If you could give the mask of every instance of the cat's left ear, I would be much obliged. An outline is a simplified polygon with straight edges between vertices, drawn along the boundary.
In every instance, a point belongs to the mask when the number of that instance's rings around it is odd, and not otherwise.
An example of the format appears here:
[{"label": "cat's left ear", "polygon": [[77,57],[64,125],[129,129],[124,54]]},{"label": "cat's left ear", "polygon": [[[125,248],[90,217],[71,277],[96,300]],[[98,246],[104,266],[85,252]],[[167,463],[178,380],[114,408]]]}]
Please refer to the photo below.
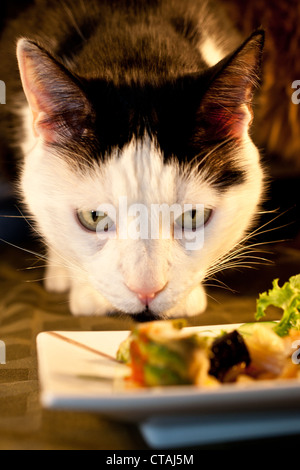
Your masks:
[{"label": "cat's left ear", "polygon": [[207,91],[202,99],[198,117],[199,121],[198,123],[201,136],[201,140],[218,140],[226,138],[230,138],[241,139],[248,130],[253,118],[252,107],[252,101],[254,92],[258,85],[260,77],[261,62],[264,43],[264,30],[258,30],[251,35],[234,53],[228,56],[212,68],[212,79]]},{"label": "cat's left ear", "polygon": [[32,113],[32,121],[34,133],[36,137],[42,137],[46,143],[51,143],[58,142],[64,139],[69,139],[73,137],[79,137],[84,133],[86,125],[86,121],[91,112],[90,105],[88,100],[76,80],[66,68],[58,62],[44,49],[34,42],[26,39],[19,39],[17,46],[17,56],[22,83],[25,94]]}]

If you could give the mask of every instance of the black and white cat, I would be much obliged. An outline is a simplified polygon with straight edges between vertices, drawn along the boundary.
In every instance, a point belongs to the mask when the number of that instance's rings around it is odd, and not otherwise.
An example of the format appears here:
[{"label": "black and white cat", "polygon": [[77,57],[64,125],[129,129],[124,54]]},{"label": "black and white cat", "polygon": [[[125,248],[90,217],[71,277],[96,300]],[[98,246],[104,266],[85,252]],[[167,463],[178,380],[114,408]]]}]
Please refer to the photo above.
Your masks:
[{"label": "black and white cat", "polygon": [[[137,315],[145,310],[157,318],[193,315],[205,311],[206,298],[202,283],[211,273],[221,269],[227,256],[241,241],[255,219],[263,190],[263,175],[258,151],[248,134],[252,119],[251,101],[259,75],[264,36],[262,31],[257,31],[242,44],[216,1],[194,0],[108,0],[54,1],[36,0],[36,4],[8,26],[2,37],[1,56],[6,58],[0,67],[0,78],[7,83],[7,103],[5,113],[14,113],[22,122],[22,130],[15,128],[22,157],[19,187],[24,201],[35,221],[35,226],[46,242],[49,252],[45,284],[47,289],[55,292],[70,291],[70,310],[75,315],[102,315],[117,311]],[[170,236],[163,236],[161,215],[164,209],[174,207],[167,218]],[[17,71],[11,46],[17,37],[17,56],[21,80],[11,78]],[[123,221],[136,228],[134,236],[120,236]],[[143,225],[156,220],[156,237],[147,229],[146,236],[141,236]],[[202,242],[192,247],[187,242],[194,239]],[[163,210],[153,217],[153,207]],[[2,120],[2,134],[7,133]],[[0,110],[4,119],[4,105]]]}]

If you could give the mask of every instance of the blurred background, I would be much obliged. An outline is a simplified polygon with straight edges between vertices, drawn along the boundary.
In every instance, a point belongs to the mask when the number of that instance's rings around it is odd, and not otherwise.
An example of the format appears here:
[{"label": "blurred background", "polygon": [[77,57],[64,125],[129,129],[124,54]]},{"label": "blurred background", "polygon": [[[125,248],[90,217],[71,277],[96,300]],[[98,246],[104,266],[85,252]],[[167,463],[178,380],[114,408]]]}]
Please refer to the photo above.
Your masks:
[{"label": "blurred background", "polygon": [[[270,182],[270,187],[264,207],[267,210],[273,210],[281,216],[268,227],[278,230],[266,234],[266,242],[272,233],[270,240],[286,240],[289,245],[300,249],[300,106],[292,103],[292,94],[296,91],[292,87],[293,82],[300,79],[300,63],[299,59],[300,37],[300,2],[296,0],[247,0],[243,2],[236,0],[221,0],[235,26],[242,35],[246,37],[254,30],[262,27],[266,32],[266,38],[263,59],[261,89],[257,95],[254,109],[255,117],[252,133],[255,142],[261,150],[262,157]],[[266,223],[271,219],[270,215],[265,215],[261,221]]]},{"label": "blurred background", "polygon": [[[28,241],[30,237],[30,233],[28,225],[24,219],[20,218],[21,214],[20,213],[19,202],[16,198],[13,190],[6,174],[0,173],[0,239],[8,241],[12,243],[19,243],[24,241]],[[0,27],[0,38],[3,29],[6,23],[17,16],[20,12],[28,7],[32,3],[32,0],[1,0]],[[0,147],[0,158],[10,158],[12,152],[2,146]],[[1,51],[1,55],[5,53],[5,51]]]}]

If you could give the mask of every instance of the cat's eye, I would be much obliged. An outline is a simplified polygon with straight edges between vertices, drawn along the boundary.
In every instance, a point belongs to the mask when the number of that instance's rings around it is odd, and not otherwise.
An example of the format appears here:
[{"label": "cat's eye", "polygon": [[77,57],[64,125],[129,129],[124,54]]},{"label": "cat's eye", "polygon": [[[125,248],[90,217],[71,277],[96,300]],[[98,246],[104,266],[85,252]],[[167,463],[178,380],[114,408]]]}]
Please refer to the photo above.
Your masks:
[{"label": "cat's eye", "polygon": [[107,213],[95,211],[78,211],[77,213],[79,221],[82,225],[82,226],[90,231],[97,232],[107,232],[114,227],[114,221],[109,217]]},{"label": "cat's eye", "polygon": [[212,214],[212,209],[205,208],[202,210],[198,210],[194,209],[186,211],[181,216],[176,219],[176,225],[183,230],[194,231],[204,226],[209,220]]}]

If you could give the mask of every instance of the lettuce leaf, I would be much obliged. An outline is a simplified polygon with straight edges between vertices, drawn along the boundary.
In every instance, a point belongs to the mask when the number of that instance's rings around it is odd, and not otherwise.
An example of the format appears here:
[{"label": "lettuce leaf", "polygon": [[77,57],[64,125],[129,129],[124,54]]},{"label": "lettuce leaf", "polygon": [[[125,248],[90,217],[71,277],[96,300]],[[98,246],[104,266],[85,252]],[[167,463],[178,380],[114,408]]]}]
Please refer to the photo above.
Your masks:
[{"label": "lettuce leaf", "polygon": [[283,315],[281,321],[274,327],[274,331],[280,336],[286,336],[289,332],[290,329],[295,329],[300,330],[300,274],[291,277],[281,288],[278,284],[279,279],[275,279],[273,282],[273,288],[259,295],[257,302],[257,309],[255,317],[258,320],[264,317],[266,308],[271,305],[281,308],[283,311]]}]

